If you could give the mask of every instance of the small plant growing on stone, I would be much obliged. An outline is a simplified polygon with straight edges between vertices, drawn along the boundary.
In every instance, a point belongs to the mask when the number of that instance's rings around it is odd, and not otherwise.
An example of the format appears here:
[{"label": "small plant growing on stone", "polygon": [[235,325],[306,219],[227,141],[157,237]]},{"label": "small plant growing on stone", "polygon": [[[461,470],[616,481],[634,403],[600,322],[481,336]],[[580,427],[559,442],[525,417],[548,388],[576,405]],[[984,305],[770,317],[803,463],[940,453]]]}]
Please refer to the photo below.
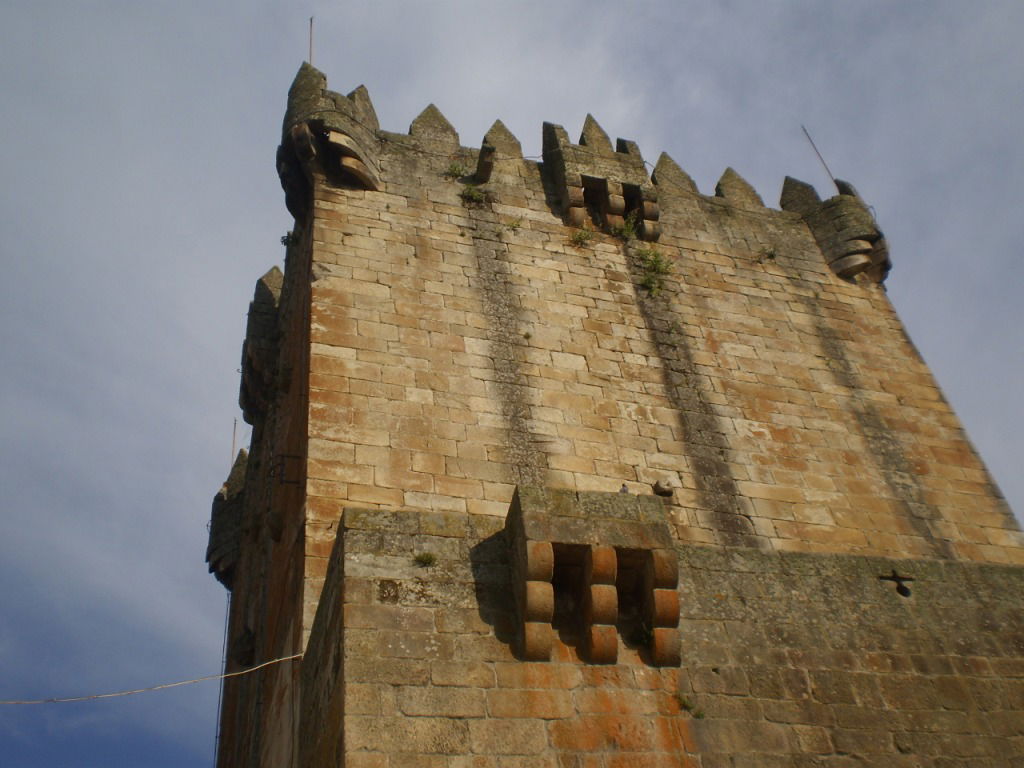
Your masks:
[{"label": "small plant growing on stone", "polygon": [[700,708],[696,708],[694,704],[686,697],[681,694],[677,694],[677,698],[679,702],[681,709],[689,713],[694,719],[704,719],[705,715],[704,711]]},{"label": "small plant growing on stone", "polygon": [[572,246],[579,248],[585,247],[590,243],[594,236],[594,232],[591,230],[582,228],[577,230],[570,236],[569,241]]},{"label": "small plant growing on stone", "polygon": [[610,227],[610,233],[614,236],[624,241],[633,240],[636,236],[637,210],[634,210],[624,217],[623,224]]},{"label": "small plant growing on stone", "polygon": [[288,231],[286,234],[281,237],[281,244],[286,247],[298,243],[298,238],[292,231]]},{"label": "small plant growing on stone", "polygon": [[415,555],[413,559],[417,566],[425,568],[430,567],[436,564],[436,557],[433,553],[427,552],[420,552]]},{"label": "small plant growing on stone", "polygon": [[[641,621],[636,628],[634,635],[634,641],[639,646],[645,647],[650,646],[653,640],[653,634],[650,627],[648,627],[646,623]],[[625,484],[622,488],[626,488]]]},{"label": "small plant growing on stone", "polygon": [[466,168],[460,164],[453,161],[443,173],[443,177],[449,180],[455,180],[465,176],[468,172]]},{"label": "small plant growing on stone", "polygon": [[459,195],[463,203],[466,207],[475,208],[483,207],[487,200],[487,194],[475,184],[465,184]]},{"label": "small plant growing on stone", "polygon": [[645,289],[654,297],[663,289],[663,278],[672,272],[672,265],[663,255],[653,248],[645,248],[637,251],[636,253],[642,273],[640,284]]},{"label": "small plant growing on stone", "polygon": [[527,331],[522,334],[523,339],[529,341],[532,337],[532,333],[529,331]]},{"label": "small plant growing on stone", "polygon": [[519,217],[510,221],[505,225],[506,229],[515,234],[522,225],[523,217]]},{"label": "small plant growing on stone", "polygon": [[762,263],[765,261],[774,261],[778,255],[773,247],[764,247],[759,253],[758,262]]}]

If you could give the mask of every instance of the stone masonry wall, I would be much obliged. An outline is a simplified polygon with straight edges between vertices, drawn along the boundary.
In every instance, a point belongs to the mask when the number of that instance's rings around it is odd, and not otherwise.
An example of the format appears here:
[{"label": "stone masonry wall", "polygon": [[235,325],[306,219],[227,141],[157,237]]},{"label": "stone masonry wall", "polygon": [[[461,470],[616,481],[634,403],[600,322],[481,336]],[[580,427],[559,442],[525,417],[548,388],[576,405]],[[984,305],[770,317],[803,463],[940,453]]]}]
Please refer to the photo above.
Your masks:
[{"label": "stone masonry wall", "polygon": [[[543,163],[523,158],[518,140],[498,121],[473,149],[432,105],[402,134],[381,130],[365,87],[346,96],[327,90],[324,75],[304,64],[292,87],[276,164],[295,225],[287,235],[286,273],[263,276],[243,358],[242,405],[253,431],[235,541],[217,541],[215,571],[232,587],[228,670],[306,651],[303,661],[276,665],[225,683],[219,765],[557,766],[940,765],[1007,766],[1020,757],[1020,586],[1024,536],[895,314],[881,285],[891,265],[885,239],[851,184],[823,202],[808,185],[789,179],[775,211],[731,168],[708,196],[664,153],[650,174],[635,143],[609,138],[589,115],[578,144],[559,125],[543,127]],[[590,597],[614,595],[607,564],[663,568],[646,609],[668,629],[666,564],[679,552],[681,665],[653,666],[645,648],[678,660],[674,633],[643,641],[634,615],[612,628],[605,607],[583,606],[598,628],[584,657],[599,658],[611,636],[621,638],[615,664],[581,663],[572,607],[554,597],[555,641],[550,662],[526,662],[513,646],[517,630],[504,526],[517,487],[657,497],[665,504],[655,560],[628,545],[613,557],[590,540],[578,566],[594,578]]]},{"label": "stone masonry wall", "polygon": [[692,749],[701,755],[704,768],[740,765],[776,766],[835,765],[986,767],[1024,765],[1024,618],[1020,604],[1024,580],[1023,569],[971,563],[792,554],[772,556],[746,551],[682,547],[681,556],[683,663],[681,682],[683,705],[691,717]]},{"label": "stone masonry wall", "polygon": [[[239,504],[235,562],[229,566],[231,598],[226,644],[225,672],[236,672],[264,661],[300,653],[304,642],[301,608],[304,588],[306,536],[303,489],[307,405],[309,264],[305,256],[310,247],[299,238],[289,244],[284,277],[275,268],[258,280],[243,351],[240,401],[245,419],[252,424],[252,444],[244,465],[244,487]],[[218,753],[219,766],[288,765],[294,755],[299,666],[296,661],[269,667],[262,673],[229,678],[223,684]],[[211,559],[211,568],[228,565]],[[218,531],[211,525],[211,541]]]},{"label": "stone masonry wall", "polygon": [[525,662],[513,652],[514,616],[507,541],[497,518],[448,512],[346,509],[331,571],[305,661],[301,744],[309,747],[303,766],[480,768],[496,766],[587,767],[861,766],[1010,768],[1024,762],[1024,623],[1020,610],[1024,570],[981,564],[795,553],[763,553],[751,550],[679,544],[683,664],[669,669],[652,666],[621,624],[622,645],[616,665],[591,665],[580,659],[578,630],[571,619],[560,623],[551,662]]},{"label": "stone masonry wall", "polygon": [[[656,245],[599,231],[593,221],[567,227],[556,190],[543,165],[522,159],[517,143],[498,122],[485,139],[493,166],[486,185],[473,183],[479,151],[460,146],[456,132],[432,107],[414,122],[409,135],[380,132],[375,152],[379,190],[353,189],[311,164],[312,304],[307,523],[306,629],[311,623],[329,544],[318,532],[334,523],[345,503],[504,516],[517,482],[580,490],[649,492],[655,482],[671,489],[672,521],[682,542],[754,546],[766,551],[814,551],[1023,563],[1022,534],[877,283],[836,277],[800,213],[769,210],[735,172],[726,173],[715,197],[700,196],[682,170],[663,154],[653,175],[660,208],[660,238]],[[593,153],[615,154],[591,139]]]}]

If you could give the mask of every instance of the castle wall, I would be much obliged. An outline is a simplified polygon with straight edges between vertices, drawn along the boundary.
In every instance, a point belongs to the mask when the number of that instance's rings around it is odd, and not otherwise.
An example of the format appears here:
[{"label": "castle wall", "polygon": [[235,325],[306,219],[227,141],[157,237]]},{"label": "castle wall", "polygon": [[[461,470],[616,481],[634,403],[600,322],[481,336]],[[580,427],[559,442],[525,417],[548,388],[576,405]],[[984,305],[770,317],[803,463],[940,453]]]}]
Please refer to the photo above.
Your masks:
[{"label": "castle wall", "polygon": [[[257,282],[242,353],[240,403],[245,418],[252,426],[251,448],[241,465],[245,475],[236,540],[237,562],[231,564],[210,560],[211,571],[229,567],[231,598],[226,644],[225,672],[237,672],[264,661],[301,653],[304,641],[301,608],[304,583],[306,535],[303,486],[308,403],[309,261],[299,254],[308,253],[309,244],[297,240],[289,245],[284,276],[275,267]],[[299,693],[299,667],[297,662],[271,666],[260,674],[227,678],[223,685],[218,750],[218,766],[288,765],[294,763],[296,716]],[[211,542],[218,529],[211,525]]]},{"label": "castle wall", "polygon": [[[1019,568],[966,562],[787,553],[679,544],[682,664],[658,668],[623,625],[617,663],[599,666],[582,661],[576,623],[561,621],[550,661],[526,662],[514,650],[516,614],[508,593],[512,576],[505,537],[497,518],[446,512],[387,511],[350,508],[345,511],[331,572],[305,659],[301,742],[304,766],[605,766],[896,766],[1014,766],[1024,757],[1024,631],[1020,611],[1024,572]],[[414,554],[434,554],[431,565],[417,565]]]},{"label": "castle wall", "polygon": [[[326,91],[324,77],[304,64],[292,88],[277,165],[294,220],[279,300],[254,304],[243,362],[243,408],[254,427],[237,542],[217,540],[215,570],[233,590],[228,670],[306,650],[304,658],[226,683],[220,765],[396,766],[846,765],[856,758],[886,765],[1010,765],[1022,755],[1020,584],[1024,536],[887,300],[882,284],[890,265],[885,239],[850,184],[824,202],[811,187],[787,178],[777,211],[731,169],[708,197],[664,154],[650,174],[635,144],[613,145],[591,117],[576,145],[559,126],[545,125],[543,163],[523,158],[518,141],[498,122],[477,149],[465,147],[439,111],[428,107],[405,135],[381,131],[364,88],[345,96]],[[553,572],[537,576],[533,551],[553,553]]]},{"label": "castle wall", "polygon": [[[383,191],[343,190],[315,176],[308,482],[310,521],[317,527],[336,521],[340,502],[504,516],[516,482],[564,488],[648,493],[659,480],[671,488],[670,511],[680,541],[750,545],[766,551],[816,551],[1022,563],[1024,550],[1010,513],[878,285],[843,281],[829,270],[813,236],[800,215],[697,195],[668,180],[658,184],[662,233],[655,246],[596,232],[585,242],[558,217],[538,164],[516,158],[500,160],[485,190],[491,202],[467,206],[460,198],[467,185],[443,176],[452,163],[473,167],[475,152],[451,143],[442,151],[413,137],[388,135],[379,153]],[[670,267],[653,292],[643,259],[652,251]]]}]

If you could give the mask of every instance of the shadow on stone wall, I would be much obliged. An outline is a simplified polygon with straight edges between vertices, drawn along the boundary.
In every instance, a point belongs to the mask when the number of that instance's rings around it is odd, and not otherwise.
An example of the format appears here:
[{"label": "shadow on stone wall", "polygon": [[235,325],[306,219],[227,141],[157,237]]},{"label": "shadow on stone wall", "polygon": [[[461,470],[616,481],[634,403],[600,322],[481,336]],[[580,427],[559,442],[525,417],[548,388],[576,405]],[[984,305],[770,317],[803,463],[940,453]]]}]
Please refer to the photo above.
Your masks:
[{"label": "shadow on stone wall", "polygon": [[516,636],[516,610],[509,562],[507,534],[501,529],[469,548],[469,556],[479,617],[494,630],[495,636],[499,641],[514,648]]},{"label": "shadow on stone wall", "polygon": [[893,497],[898,501],[906,519],[931,548],[935,557],[954,558],[955,553],[949,541],[936,537],[929,522],[943,520],[940,510],[926,500],[924,491],[916,480],[912,465],[897,436],[888,427],[879,411],[864,394],[864,389],[842,339],[821,303],[801,290],[796,275],[783,267],[787,278],[798,289],[791,292],[814,321],[814,328],[824,356],[830,362],[829,369],[835,382],[847,390],[850,398],[850,409],[868,446],[867,456],[875,466]]},{"label": "shadow on stone wall", "polygon": [[478,266],[475,285],[481,296],[487,322],[487,333],[499,400],[508,429],[507,459],[512,468],[516,484],[542,485],[547,458],[537,447],[537,437],[530,428],[531,409],[528,399],[528,387],[520,368],[520,348],[524,323],[518,298],[513,292],[506,247],[501,238],[502,227],[496,215],[487,208],[469,208],[466,213],[474,219],[473,244]]},{"label": "shadow on stone wall", "polygon": [[[741,508],[740,493],[727,461],[728,443],[713,407],[705,395],[694,362],[689,340],[672,311],[670,298],[665,291],[650,286],[650,268],[644,264],[644,253],[649,251],[635,242],[624,245],[631,278],[637,298],[637,305],[660,360],[664,390],[676,414],[678,427],[702,506],[721,544],[728,546],[758,546],[765,540],[756,535],[750,516]],[[698,296],[680,293],[679,300],[690,300],[700,311],[702,302]]]}]

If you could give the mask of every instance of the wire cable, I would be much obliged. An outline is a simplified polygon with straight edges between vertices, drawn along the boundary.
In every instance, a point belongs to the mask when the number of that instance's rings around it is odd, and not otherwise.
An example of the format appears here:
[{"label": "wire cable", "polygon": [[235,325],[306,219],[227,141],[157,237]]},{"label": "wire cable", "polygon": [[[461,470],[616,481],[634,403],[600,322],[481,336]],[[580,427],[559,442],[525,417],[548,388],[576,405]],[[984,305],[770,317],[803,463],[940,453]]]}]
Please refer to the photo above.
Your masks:
[{"label": "wire cable", "polygon": [[303,652],[293,655],[271,660],[249,668],[233,672],[207,676],[137,689],[76,697],[52,698],[33,700],[0,700],[0,705],[26,705],[56,703],[78,702],[126,696],[147,692],[177,687],[210,680],[230,678],[245,675],[274,664],[302,658]]},{"label": "wire cable", "polygon": [[[221,664],[222,668],[226,667],[227,657],[227,645],[230,616],[231,602],[231,592],[227,592],[223,635],[222,644],[222,657]],[[224,692],[223,682],[219,687],[218,695],[217,714],[216,721],[218,726],[215,733],[214,746],[213,764],[216,765],[218,753],[219,753],[221,712],[222,708]]]}]

